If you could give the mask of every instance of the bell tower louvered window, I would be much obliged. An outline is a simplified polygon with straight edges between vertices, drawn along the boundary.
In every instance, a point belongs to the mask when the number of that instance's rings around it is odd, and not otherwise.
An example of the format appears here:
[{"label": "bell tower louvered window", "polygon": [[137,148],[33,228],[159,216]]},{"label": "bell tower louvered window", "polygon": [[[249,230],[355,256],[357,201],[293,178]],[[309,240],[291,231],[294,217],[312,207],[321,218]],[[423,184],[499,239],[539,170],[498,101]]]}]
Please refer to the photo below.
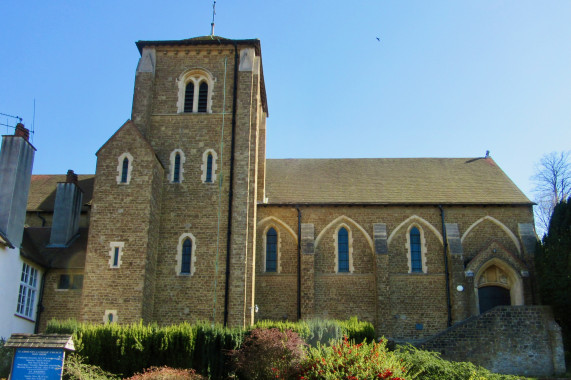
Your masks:
[{"label": "bell tower louvered window", "polygon": [[207,112],[208,96],[208,85],[206,82],[202,82],[199,87],[198,106],[198,112],[202,112],[203,113]]},{"label": "bell tower louvered window", "polygon": [[268,231],[266,235],[266,265],[265,272],[277,272],[277,234],[276,230],[272,227]]},{"label": "bell tower louvered window", "polygon": [[176,81],[178,88],[177,113],[211,113],[211,104],[213,87],[215,80],[210,73],[202,69],[191,69],[182,73]]},{"label": "bell tower louvered window", "polygon": [[184,112],[187,113],[192,113],[193,111],[194,99],[194,84],[191,80],[186,86],[184,101]]},{"label": "bell tower louvered window", "polygon": [[346,228],[341,228],[338,232],[338,242],[337,240],[338,248],[338,272],[349,272],[349,249],[348,232]]}]

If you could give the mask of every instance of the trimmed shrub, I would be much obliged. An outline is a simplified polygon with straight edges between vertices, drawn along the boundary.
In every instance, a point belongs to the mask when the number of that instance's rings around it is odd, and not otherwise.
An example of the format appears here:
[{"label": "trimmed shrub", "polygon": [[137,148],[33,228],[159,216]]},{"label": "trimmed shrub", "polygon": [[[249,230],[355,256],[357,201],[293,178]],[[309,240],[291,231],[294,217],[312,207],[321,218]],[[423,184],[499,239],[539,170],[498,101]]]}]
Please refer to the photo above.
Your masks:
[{"label": "trimmed shrub", "polygon": [[344,379],[348,380],[367,379],[383,379],[402,380],[414,378],[407,374],[409,365],[387,349],[384,340],[378,343],[365,341],[358,344],[349,341],[345,336],[342,342],[328,346],[319,345],[308,350],[308,359],[304,362],[300,379]]},{"label": "trimmed shrub", "polygon": [[418,374],[417,379],[424,380],[439,380],[444,379],[455,380],[476,379],[499,380],[513,380],[522,379],[522,377],[507,375],[495,374],[484,368],[469,362],[458,362],[448,361],[441,358],[439,352],[424,351],[409,345],[407,346],[399,346],[394,354],[405,362],[410,364],[411,372]]},{"label": "trimmed shrub", "polygon": [[73,333],[76,352],[86,359],[87,363],[99,366],[105,370],[123,376],[130,376],[151,366],[167,366],[175,368],[194,368],[200,373],[213,378],[225,378],[229,371],[226,361],[227,353],[241,346],[244,331],[238,329],[229,329],[204,323],[192,325],[185,323],[164,327],[160,327],[155,324],[149,325],[138,324],[126,325],[109,324],[103,325],[50,321],[46,333]]},{"label": "trimmed shrub", "polygon": [[369,342],[374,342],[376,337],[374,327],[371,322],[359,321],[355,315],[348,320],[344,321],[338,321],[344,333],[348,338],[349,340],[353,340],[356,342],[362,342],[366,340]]},{"label": "trimmed shrub", "polygon": [[233,352],[232,356],[234,357],[238,374],[241,378],[254,380],[275,378],[280,379],[288,379],[296,377],[300,370],[300,364],[305,355],[304,350],[305,342],[300,338],[298,334],[289,330],[281,331],[275,327],[271,329],[254,329],[247,335],[241,348]]}]

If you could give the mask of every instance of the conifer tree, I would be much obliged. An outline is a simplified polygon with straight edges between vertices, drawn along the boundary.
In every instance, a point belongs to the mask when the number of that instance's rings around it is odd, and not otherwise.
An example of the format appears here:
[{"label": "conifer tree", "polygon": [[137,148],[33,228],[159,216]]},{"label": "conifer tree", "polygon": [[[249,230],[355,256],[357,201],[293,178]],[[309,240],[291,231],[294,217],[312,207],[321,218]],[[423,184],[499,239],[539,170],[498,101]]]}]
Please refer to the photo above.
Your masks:
[{"label": "conifer tree", "polygon": [[566,350],[571,350],[571,230],[571,198],[559,202],[555,207],[550,222],[548,231],[542,242],[538,244],[536,252],[536,265],[539,285],[542,302],[552,306],[555,318],[562,327]]}]

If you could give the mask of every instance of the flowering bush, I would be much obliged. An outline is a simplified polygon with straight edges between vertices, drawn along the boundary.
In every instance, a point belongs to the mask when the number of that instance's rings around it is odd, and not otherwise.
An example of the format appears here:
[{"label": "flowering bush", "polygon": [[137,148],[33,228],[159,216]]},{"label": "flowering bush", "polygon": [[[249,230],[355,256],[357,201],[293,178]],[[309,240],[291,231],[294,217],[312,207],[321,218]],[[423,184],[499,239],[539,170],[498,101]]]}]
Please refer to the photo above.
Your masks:
[{"label": "flowering bush", "polygon": [[380,379],[403,380],[407,379],[408,365],[386,349],[386,341],[355,344],[344,337],[342,342],[328,346],[320,346],[308,349],[308,359],[304,362],[300,379],[344,379],[348,380],[367,379]]},{"label": "flowering bush", "polygon": [[243,378],[248,379],[288,379],[297,376],[300,368],[300,364],[305,355],[304,350],[305,343],[298,334],[290,330],[286,330],[282,332],[275,328],[270,329],[253,329],[245,339],[241,348],[233,352],[232,355],[235,359],[238,374]]},{"label": "flowering bush", "polygon": [[168,367],[151,367],[143,372],[142,374],[136,374],[126,380],[193,380],[197,380],[206,379],[206,378],[198,374],[192,369],[176,369]]}]

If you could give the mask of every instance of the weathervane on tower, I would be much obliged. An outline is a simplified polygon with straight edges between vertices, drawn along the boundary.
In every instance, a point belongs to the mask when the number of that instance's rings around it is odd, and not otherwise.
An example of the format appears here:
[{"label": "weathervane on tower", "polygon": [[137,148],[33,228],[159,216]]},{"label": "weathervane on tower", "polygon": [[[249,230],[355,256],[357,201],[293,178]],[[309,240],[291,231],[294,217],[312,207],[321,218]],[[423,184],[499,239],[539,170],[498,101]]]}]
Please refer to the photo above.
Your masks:
[{"label": "weathervane on tower", "polygon": [[216,13],[215,11],[216,1],[213,1],[213,13],[211,27],[211,36],[214,36],[214,28],[215,24],[214,22]]}]

